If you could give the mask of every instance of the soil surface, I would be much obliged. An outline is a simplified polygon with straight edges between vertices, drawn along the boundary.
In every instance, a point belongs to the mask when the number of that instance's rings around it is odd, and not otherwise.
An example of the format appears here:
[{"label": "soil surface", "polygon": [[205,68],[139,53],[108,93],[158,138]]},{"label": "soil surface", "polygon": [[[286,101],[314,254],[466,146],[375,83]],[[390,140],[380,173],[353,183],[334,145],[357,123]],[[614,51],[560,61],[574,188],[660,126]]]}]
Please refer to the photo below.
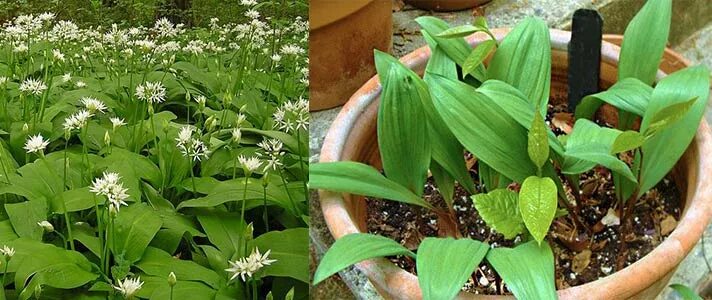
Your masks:
[{"label": "soil surface", "polygon": [[[557,289],[584,284],[606,276],[616,271],[616,262],[621,240],[619,227],[620,221],[617,215],[617,203],[611,174],[607,169],[597,167],[579,177],[580,203],[580,215],[584,224],[594,231],[590,245],[575,252],[561,242],[562,237],[571,236],[574,223],[570,214],[555,219],[546,239],[551,246],[555,257],[555,280]],[[641,197],[636,205],[632,220],[633,232],[624,238],[628,248],[626,265],[632,264],[654,249],[673,231],[680,217],[680,192],[671,179],[667,177],[655,187]],[[436,214],[424,208],[378,199],[366,198],[368,214],[367,222],[368,232],[392,238],[412,250],[416,250],[420,242],[426,237],[444,236]],[[521,240],[519,236],[510,241],[488,227],[479,215],[467,191],[456,184],[454,202],[458,229],[462,236],[485,242],[494,247],[512,247]],[[477,294],[504,295],[511,294],[497,273],[488,263],[482,262],[462,289]],[[565,124],[573,125],[570,116],[565,111],[565,106],[550,107],[547,121],[558,136],[570,130]],[[447,208],[444,200],[430,177],[424,188],[424,198],[436,207]],[[394,263],[405,270],[417,275],[416,262],[409,257],[388,257]],[[477,188],[482,192],[478,182],[477,163],[468,158],[472,165],[470,172]],[[570,203],[575,203],[571,188],[565,184]]]}]

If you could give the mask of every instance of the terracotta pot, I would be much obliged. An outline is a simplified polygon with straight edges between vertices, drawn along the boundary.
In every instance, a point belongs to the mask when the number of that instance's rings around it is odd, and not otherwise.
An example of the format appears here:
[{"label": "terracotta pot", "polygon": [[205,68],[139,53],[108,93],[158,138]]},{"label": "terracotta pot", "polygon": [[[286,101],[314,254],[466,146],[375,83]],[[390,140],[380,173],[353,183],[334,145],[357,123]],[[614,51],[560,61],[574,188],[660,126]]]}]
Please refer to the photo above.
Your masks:
[{"label": "terracotta pot", "polygon": [[332,108],[344,104],[362,83],[375,74],[373,55],[373,49],[378,49],[386,52],[390,52],[392,35],[391,0],[353,0],[345,1],[323,0],[310,0],[310,23],[309,53],[310,61],[310,111]]},{"label": "terracotta pot", "polygon": [[492,0],[405,0],[405,2],[411,5],[421,9],[435,11],[440,11],[444,12],[449,11],[456,11],[471,8],[485,4]]},{"label": "terracotta pot", "polygon": [[[642,259],[618,272],[590,283],[557,291],[560,299],[653,299],[663,289],[679,264],[698,241],[712,216],[712,182],[701,177],[712,172],[712,157],[703,154],[712,152],[712,140],[708,123],[703,120],[692,143],[673,170],[673,177],[681,191],[684,203],[684,209],[677,227],[668,238]],[[380,167],[376,133],[377,108],[379,101],[380,86],[377,77],[373,77],[355,93],[341,111],[327,134],[321,154],[321,162],[345,160],[361,161]],[[337,239],[347,234],[365,231],[365,203],[360,196],[346,195],[325,191],[318,191],[326,222],[333,236]],[[388,299],[422,299],[416,276],[401,269],[385,259],[374,259],[359,263],[355,266],[366,274],[375,287]],[[570,39],[570,32],[551,29],[552,63],[552,94],[567,95],[567,45]],[[620,48],[610,43],[604,42],[601,50],[602,56],[600,85],[606,89],[616,81],[617,73],[616,67]],[[421,73],[430,55],[429,49],[425,46],[400,59],[404,64]],[[498,296],[482,296],[461,292],[457,299],[482,299],[513,298]],[[467,37],[470,44],[475,45],[481,42],[481,35]],[[500,40],[508,33],[507,29],[494,30],[496,37]],[[659,71],[658,80],[666,75]]]}]

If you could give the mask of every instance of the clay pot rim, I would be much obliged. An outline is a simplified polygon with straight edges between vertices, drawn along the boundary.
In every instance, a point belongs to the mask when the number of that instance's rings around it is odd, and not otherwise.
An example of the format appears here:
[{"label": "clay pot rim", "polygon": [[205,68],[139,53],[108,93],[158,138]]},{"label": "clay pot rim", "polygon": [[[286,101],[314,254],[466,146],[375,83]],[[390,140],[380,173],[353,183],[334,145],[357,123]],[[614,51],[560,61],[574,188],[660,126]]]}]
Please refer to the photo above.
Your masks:
[{"label": "clay pot rim", "polygon": [[[363,0],[335,1],[331,0],[319,1],[310,0],[309,18],[310,32],[327,26],[339,20],[346,18],[362,9],[376,0]],[[322,5],[318,5],[320,2],[330,4],[332,5],[328,7],[323,7]]]},{"label": "clay pot rim", "polygon": [[[688,194],[685,199],[691,200],[674,231],[659,245],[644,257],[624,269],[589,283],[556,291],[561,299],[580,299],[589,298],[593,295],[603,295],[607,298],[628,298],[648,288],[676,268],[698,241],[712,216],[712,203],[703,200],[712,198],[712,184],[699,179],[705,174],[712,171],[712,158],[704,155],[698,155],[697,180],[694,185],[688,182]],[[348,101],[332,124],[325,138],[320,155],[320,162],[339,161],[347,139],[356,121],[378,97],[381,88],[377,76],[373,76]],[[406,299],[421,299],[416,276],[399,268],[386,259],[378,258],[360,262],[355,266],[365,273],[377,288],[396,291]],[[319,190],[319,196],[324,217],[332,236],[337,239],[346,234],[360,232],[356,224],[351,218],[341,194]],[[400,61],[412,69],[422,69],[430,56],[430,49],[426,45],[402,57]],[[712,149],[712,142],[709,125],[703,117],[692,145],[701,153]],[[550,28],[551,49],[565,50],[570,40],[570,32]],[[617,64],[620,48],[614,44],[603,41],[601,49],[601,62]],[[482,296],[461,292],[457,298],[500,299],[513,299],[507,296]],[[475,45],[484,40],[484,36],[475,34],[465,38],[470,45]],[[494,34],[500,42],[510,29],[505,28],[492,30]],[[658,69],[657,81],[667,75]]]}]

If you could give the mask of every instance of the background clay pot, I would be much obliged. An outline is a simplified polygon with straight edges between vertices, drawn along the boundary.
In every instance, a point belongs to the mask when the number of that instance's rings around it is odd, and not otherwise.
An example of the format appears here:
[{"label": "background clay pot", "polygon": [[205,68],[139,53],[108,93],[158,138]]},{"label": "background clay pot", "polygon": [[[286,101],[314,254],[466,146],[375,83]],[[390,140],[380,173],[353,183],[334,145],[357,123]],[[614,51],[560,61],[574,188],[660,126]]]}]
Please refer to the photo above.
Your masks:
[{"label": "background clay pot", "polygon": [[310,22],[309,54],[310,60],[310,111],[332,108],[344,104],[353,93],[362,83],[375,74],[375,70],[373,58],[373,48],[389,52],[391,47],[392,29],[391,11],[392,5],[390,0],[353,0],[345,1],[323,0],[311,0],[309,8]]},{"label": "background clay pot", "polygon": [[455,11],[462,10],[485,4],[492,0],[405,0],[405,2],[411,5],[425,10],[440,11],[444,12],[449,11]]},{"label": "background clay pot", "polygon": [[[677,267],[699,240],[712,215],[712,182],[701,177],[712,172],[712,157],[700,154],[712,152],[712,141],[709,125],[703,120],[692,143],[673,170],[673,177],[683,196],[684,208],[682,216],[676,228],[667,239],[642,259],[620,271],[590,283],[557,291],[560,299],[653,299],[664,288]],[[380,168],[380,159],[377,146],[376,123],[380,89],[377,77],[373,77],[357,91],[343,108],[327,134],[321,154],[321,162],[345,160],[360,161]],[[333,236],[337,239],[347,234],[365,231],[365,202],[362,197],[325,191],[318,191],[325,220]],[[379,258],[358,263],[356,267],[366,274],[375,287],[388,299],[422,299],[416,276],[401,269],[385,259]],[[552,63],[552,78],[551,89],[552,95],[567,95],[567,45],[570,39],[570,32],[551,29]],[[619,46],[604,42],[601,50],[602,56],[600,85],[604,88],[610,87],[616,80]],[[430,55],[429,49],[425,46],[401,58],[404,64],[421,73]],[[484,299],[513,298],[498,296],[482,296],[461,292],[457,299]],[[470,44],[475,45],[482,41],[481,35],[467,37]],[[498,29],[493,32],[499,40],[508,33],[508,29]],[[666,75],[659,71],[658,79]]]}]

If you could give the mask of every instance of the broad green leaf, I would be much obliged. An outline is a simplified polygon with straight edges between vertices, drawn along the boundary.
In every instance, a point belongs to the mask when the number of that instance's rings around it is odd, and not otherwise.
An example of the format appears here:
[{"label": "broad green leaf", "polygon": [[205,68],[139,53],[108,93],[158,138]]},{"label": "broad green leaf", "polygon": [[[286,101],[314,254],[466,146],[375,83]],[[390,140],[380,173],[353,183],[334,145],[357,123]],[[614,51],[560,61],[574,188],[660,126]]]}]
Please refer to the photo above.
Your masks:
[{"label": "broad green leaf", "polygon": [[489,245],[472,239],[434,238],[430,237],[424,239],[419,246],[416,260],[418,273],[418,280],[422,293],[423,300],[448,299],[454,299],[472,273],[485,256],[489,249]]},{"label": "broad green leaf", "polygon": [[310,164],[310,180],[309,184],[311,189],[323,189],[337,192],[341,192],[387,199],[417,205],[428,208],[432,208],[432,206],[414,193],[404,187],[380,174],[376,169],[368,165],[360,163],[347,161],[340,162]]},{"label": "broad green leaf", "polygon": [[527,143],[526,129],[518,124],[516,120],[500,109],[494,100],[480,93],[474,88],[464,83],[433,74],[430,86],[433,98],[434,105],[452,132],[469,152],[501,174],[518,182],[522,181],[528,176],[536,173],[536,168],[528,158],[526,151]]},{"label": "broad green leaf", "polygon": [[19,237],[26,238],[34,240],[41,241],[43,236],[44,230],[36,223],[47,220],[48,209],[46,203],[42,201],[25,201],[25,202],[6,204],[4,206],[12,226]]},{"label": "broad green leaf", "polygon": [[643,133],[645,136],[649,136],[662,129],[676,122],[686,115],[695,103],[698,97],[696,97],[687,101],[673,104],[662,109],[653,115],[651,116],[651,120],[647,123],[648,125]]},{"label": "broad green leaf", "polygon": [[15,282],[18,289],[24,287],[31,275],[41,279],[35,284],[63,289],[70,289],[79,287],[97,278],[100,274],[92,272],[92,264],[81,253],[60,248],[53,245],[23,238],[20,238],[6,244],[8,246],[14,248],[16,252],[8,264],[8,273],[15,272]]},{"label": "broad green leaf", "polygon": [[644,132],[650,125],[653,116],[670,105],[683,102],[696,97],[696,101],[685,116],[680,120],[661,130],[646,140],[642,147],[643,154],[641,171],[640,194],[644,193],[657,184],[672,168],[685,151],[695,135],[709,98],[710,80],[710,71],[704,66],[697,66],[683,69],[664,78],[658,83],[653,93],[641,125],[641,131]]},{"label": "broad green leaf", "polygon": [[466,24],[447,29],[436,35],[437,37],[444,38],[461,38],[473,34],[473,33],[487,31],[487,28],[482,27],[473,25]]},{"label": "broad green leaf", "polygon": [[549,34],[549,30],[545,22],[537,18],[529,17],[520,22],[501,42],[491,61],[487,70],[487,78],[492,79],[498,79],[510,84],[520,90],[534,107],[539,107],[541,114],[546,113],[549,94],[551,75],[551,50]]},{"label": "broad green leaf", "polygon": [[683,300],[702,300],[703,298],[698,295],[690,288],[684,285],[680,284],[671,284],[670,287],[681,296]]},{"label": "broad green leaf", "polygon": [[12,227],[11,221],[9,220],[2,220],[4,221],[0,221],[0,243],[3,243],[11,241],[15,239],[20,238],[19,237],[16,233]]},{"label": "broad green leaf", "polygon": [[293,278],[309,284],[309,272],[308,268],[309,264],[309,236],[307,228],[294,228],[281,231],[271,231],[261,235],[253,240],[250,244],[249,248],[257,247],[262,254],[269,250],[271,251],[269,257],[278,261],[264,268],[261,273],[262,276],[277,276]]},{"label": "broad green leaf", "polygon": [[66,191],[57,194],[50,202],[52,212],[57,213],[64,213],[64,207],[69,212],[79,211],[95,207],[95,200],[102,204],[105,200],[104,196],[99,196],[89,191],[89,187],[80,188]]},{"label": "broad green leaf", "polygon": [[576,106],[575,115],[576,119],[583,118],[592,120],[599,107],[605,102],[621,110],[635,114],[639,116],[643,116],[645,112],[653,90],[650,86],[635,78],[624,78],[616,83],[607,90],[584,97],[580,103]]},{"label": "broad green leaf", "polygon": [[159,215],[151,208],[144,203],[140,203],[121,208],[114,222],[114,241],[112,250],[115,255],[123,256],[127,261],[134,262],[140,259],[149,244],[161,227],[162,221]]},{"label": "broad green leaf", "polygon": [[[203,283],[195,281],[187,281],[183,280],[178,276],[178,280],[173,289],[174,300],[189,294],[190,300],[211,300],[220,299],[216,297],[217,290]],[[145,275],[140,278],[144,283],[142,287],[137,291],[136,296],[142,299],[159,300],[170,299],[170,295],[171,291],[170,287],[166,282],[166,276],[145,276]]]},{"label": "broad green leaf", "polygon": [[214,188],[204,197],[183,201],[178,205],[177,209],[181,209],[193,207],[215,207],[224,203],[231,202],[240,201],[258,200],[263,201],[265,196],[269,204],[276,203],[285,208],[291,208],[288,197],[284,191],[283,187],[275,185],[268,185],[266,196],[262,184],[261,179],[249,178],[245,186],[245,178],[237,178],[228,181],[222,182],[219,186]]},{"label": "broad green leaf", "polygon": [[168,253],[156,248],[148,247],[140,260],[136,263],[136,267],[148,275],[165,278],[167,278],[170,272],[174,272],[177,278],[183,281],[199,281],[217,289],[223,284],[225,280],[221,275],[190,260],[183,260],[173,257]]},{"label": "broad green leaf", "polygon": [[479,214],[489,227],[502,234],[507,239],[511,239],[524,231],[524,225],[519,206],[519,198],[518,194],[510,190],[504,189],[497,189],[485,194],[481,193],[471,197]]},{"label": "broad green leaf", "polygon": [[314,275],[312,284],[315,285],[332,275],[353,264],[372,258],[399,255],[404,255],[415,259],[416,255],[398,243],[388,238],[376,235],[357,233],[352,233],[344,236],[336,240],[332,246],[326,253],[322,259]]},{"label": "broad green leaf", "polygon": [[[624,162],[612,155],[610,149],[598,144],[593,144],[589,145],[584,145],[567,149],[566,155],[572,157],[592,163],[594,165],[599,164],[623,176],[628,180],[635,183],[637,179],[630,169],[628,165]],[[561,172],[568,174],[578,174],[581,172],[576,172],[568,169]]]},{"label": "broad green leaf", "polygon": [[527,150],[530,160],[540,169],[547,161],[549,157],[549,148],[547,132],[547,126],[544,121],[543,117],[536,112],[528,133],[528,143]]},{"label": "broad green leaf", "polygon": [[557,299],[554,274],[554,259],[552,251],[547,242],[539,245],[534,241],[530,241],[513,248],[494,248],[489,251],[486,258],[487,260],[502,278],[517,299]]},{"label": "broad green leaf", "polygon": [[519,208],[524,224],[536,241],[540,244],[546,235],[556,212],[557,204],[557,188],[555,183],[551,178],[531,176],[522,183],[519,195]]},{"label": "broad green leaf", "polygon": [[611,153],[615,154],[628,151],[639,148],[644,143],[645,139],[643,135],[636,131],[625,131],[620,134],[615,140],[611,148]]},{"label": "broad green leaf", "polygon": [[627,26],[621,48],[618,76],[619,80],[631,77],[639,79],[645,84],[652,85],[655,79],[657,72],[667,41],[670,27],[672,7],[672,0],[648,0]]},{"label": "broad green leaf", "polygon": [[423,16],[415,19],[423,31],[427,32],[432,39],[437,42],[438,47],[442,47],[443,51],[454,61],[459,65],[462,65],[471,51],[471,48],[463,38],[454,38],[450,39],[448,38],[438,37],[439,34],[449,29],[449,25],[444,21],[438,18],[429,16]]},{"label": "broad green leaf", "polygon": [[426,179],[431,155],[430,141],[428,137],[428,124],[422,104],[430,98],[426,85],[420,77],[401,63],[385,53],[375,50],[376,66],[382,86],[378,115],[377,129],[378,133],[378,143],[384,171],[387,177],[412,191],[418,196],[422,195],[424,183]]},{"label": "broad green leaf", "polygon": [[[424,98],[423,104],[428,120],[429,127],[428,136],[432,141],[431,146],[431,150],[432,158],[470,193],[475,193],[475,189],[465,163],[463,152],[463,147],[449,129],[442,118],[434,107],[432,97]],[[436,45],[428,62],[424,79],[425,83],[430,83],[431,74],[438,74],[453,79],[457,79],[457,72],[455,63]]]},{"label": "broad green leaf", "polygon": [[75,240],[75,245],[77,245],[77,241],[82,244],[94,254],[95,254],[97,258],[101,258],[101,249],[102,247],[101,242],[95,234],[95,230],[90,224],[86,223],[76,224],[76,223],[72,225],[73,236]]},{"label": "broad green leaf", "polygon": [[245,238],[241,233],[245,231],[245,223],[244,221],[234,217],[221,215],[199,215],[198,219],[209,239],[211,243],[217,247],[222,252],[226,258],[231,259],[235,256],[243,253],[240,246],[244,247],[244,243],[240,242]]},{"label": "broad green leaf", "polygon": [[482,64],[482,63],[488,56],[497,46],[497,42],[494,40],[486,40],[479,44],[475,48],[467,57],[462,66],[462,70],[464,74],[474,74],[476,68]]}]

